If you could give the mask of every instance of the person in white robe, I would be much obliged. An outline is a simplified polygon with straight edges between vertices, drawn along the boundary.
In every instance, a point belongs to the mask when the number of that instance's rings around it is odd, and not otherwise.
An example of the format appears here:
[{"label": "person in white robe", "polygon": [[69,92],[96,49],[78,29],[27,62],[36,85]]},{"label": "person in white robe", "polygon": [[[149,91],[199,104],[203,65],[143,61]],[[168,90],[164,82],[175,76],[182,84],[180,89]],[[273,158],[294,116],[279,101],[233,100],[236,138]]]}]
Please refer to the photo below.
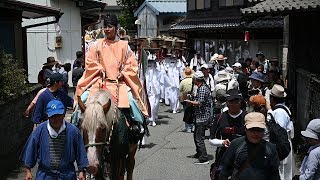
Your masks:
[{"label": "person in white robe", "polygon": [[177,113],[180,104],[179,100],[180,90],[179,92],[180,76],[180,67],[175,57],[171,57],[173,58],[167,58],[168,62],[166,66],[168,79],[170,84],[170,85],[167,89],[169,103],[173,114]]},{"label": "person in white robe", "polygon": [[165,90],[164,81],[166,74],[165,68],[165,64],[164,60],[161,60],[156,62],[158,71],[162,72],[160,74],[159,82],[160,80],[160,101],[158,102],[162,103],[164,102],[165,96]]},{"label": "person in white robe", "polygon": [[190,63],[190,68],[194,70],[195,71],[201,70],[200,69],[203,64],[205,64],[205,62],[203,58],[202,59],[201,54],[199,50],[191,60]]},{"label": "person in white robe", "polygon": [[151,112],[149,119],[149,125],[154,126],[156,126],[156,122],[159,107],[160,93],[160,84],[159,80],[161,72],[157,70],[155,59],[149,59],[148,62],[148,67],[146,73],[146,84],[147,92],[149,100]]},{"label": "person in white robe", "polygon": [[[287,130],[289,143],[290,141],[291,150],[289,154],[284,160],[280,161],[279,169],[280,175],[281,180],[290,180],[294,177],[296,168],[295,165],[295,160],[293,151],[292,140],[294,137],[294,128],[293,123],[290,118],[291,114],[291,112],[287,106],[285,104],[285,99],[287,95],[283,86],[275,84],[271,90],[270,97],[270,104],[272,108],[271,110],[268,110],[268,113],[271,113],[274,118],[275,122],[285,129]],[[270,121],[271,117],[269,114],[266,118]],[[266,140],[270,140],[268,136]],[[281,107],[283,108],[278,108]]]}]

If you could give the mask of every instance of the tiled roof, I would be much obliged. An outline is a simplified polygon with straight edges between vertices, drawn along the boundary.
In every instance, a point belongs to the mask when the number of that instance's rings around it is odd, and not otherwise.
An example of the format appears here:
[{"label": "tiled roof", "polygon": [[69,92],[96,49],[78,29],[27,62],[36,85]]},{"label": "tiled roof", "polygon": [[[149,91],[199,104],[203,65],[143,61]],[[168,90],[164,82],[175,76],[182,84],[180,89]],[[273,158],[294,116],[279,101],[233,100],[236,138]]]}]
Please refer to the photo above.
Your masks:
[{"label": "tiled roof", "polygon": [[213,20],[195,21],[183,21],[177,24],[172,26],[170,30],[196,30],[215,29],[222,29],[231,28],[235,28],[240,26],[240,19],[227,19],[223,20]]},{"label": "tiled roof", "polygon": [[282,28],[284,23],[283,18],[269,18],[265,19],[262,19],[256,20],[252,22],[247,25],[246,25],[243,27],[250,28],[258,28],[256,29],[261,28]]},{"label": "tiled roof", "polygon": [[265,0],[263,0],[248,0],[248,2],[261,2]]},{"label": "tiled roof", "polygon": [[251,14],[263,14],[288,11],[303,11],[311,9],[320,9],[320,0],[266,0],[264,1],[259,3],[251,7],[241,9],[241,11],[244,15]]},{"label": "tiled roof", "polygon": [[215,20],[195,21],[183,21],[177,24],[173,25],[170,29],[172,31],[183,31],[204,30],[216,30],[221,29],[242,28],[282,28],[283,26],[283,18],[265,18],[263,19],[259,19],[252,22],[246,25],[247,24],[242,24],[240,19],[235,19]]},{"label": "tiled roof", "polygon": [[146,6],[150,8],[156,15],[159,15],[161,13],[186,13],[187,11],[187,4],[186,0],[147,0],[134,12],[134,16],[136,17],[142,9]]}]

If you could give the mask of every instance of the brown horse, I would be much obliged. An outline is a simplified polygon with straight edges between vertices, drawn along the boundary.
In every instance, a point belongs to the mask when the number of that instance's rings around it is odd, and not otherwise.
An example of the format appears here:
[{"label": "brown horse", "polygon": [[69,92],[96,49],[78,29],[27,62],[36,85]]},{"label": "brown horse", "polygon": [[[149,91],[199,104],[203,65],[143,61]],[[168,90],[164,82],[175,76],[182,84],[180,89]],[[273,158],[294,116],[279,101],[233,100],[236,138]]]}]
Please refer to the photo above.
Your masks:
[{"label": "brown horse", "polygon": [[95,179],[105,179],[109,178],[113,180],[123,180],[125,172],[127,172],[127,180],[132,180],[133,171],[135,163],[135,155],[137,148],[137,143],[130,144],[129,139],[129,130],[130,122],[129,117],[124,115],[123,110],[119,110],[115,105],[108,91],[100,89],[86,102],[86,105],[82,102],[80,97],[78,97],[78,101],[80,109],[84,113],[81,127],[83,134],[84,142],[87,149],[87,154],[89,162],[89,166],[87,172],[95,177]]}]

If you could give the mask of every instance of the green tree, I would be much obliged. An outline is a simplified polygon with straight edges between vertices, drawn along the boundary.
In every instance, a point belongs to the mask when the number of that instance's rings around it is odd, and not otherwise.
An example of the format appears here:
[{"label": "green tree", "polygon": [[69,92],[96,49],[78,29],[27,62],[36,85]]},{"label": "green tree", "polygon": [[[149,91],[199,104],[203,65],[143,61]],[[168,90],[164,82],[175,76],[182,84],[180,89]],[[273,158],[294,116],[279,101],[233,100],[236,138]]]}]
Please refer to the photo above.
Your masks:
[{"label": "green tree", "polygon": [[21,62],[17,60],[14,60],[11,54],[7,54],[2,50],[0,50],[0,82],[1,86],[0,91],[0,101],[5,101],[16,97],[26,92],[28,88],[25,82],[26,81],[27,77],[25,69],[21,68]]},{"label": "green tree", "polygon": [[134,16],[134,12],[143,4],[144,0],[117,0],[117,4],[122,7],[121,15],[119,17],[119,22],[121,26],[128,30],[134,30],[136,29],[136,25],[134,23],[136,19]]}]

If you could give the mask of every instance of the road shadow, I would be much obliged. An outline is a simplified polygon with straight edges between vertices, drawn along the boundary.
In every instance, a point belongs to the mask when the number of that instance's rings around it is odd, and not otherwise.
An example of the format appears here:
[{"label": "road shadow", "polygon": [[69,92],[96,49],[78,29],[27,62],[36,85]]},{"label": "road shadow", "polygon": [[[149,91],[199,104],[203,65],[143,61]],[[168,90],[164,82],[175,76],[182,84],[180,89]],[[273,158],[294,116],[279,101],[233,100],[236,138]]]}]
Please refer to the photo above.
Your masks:
[{"label": "road shadow", "polygon": [[[214,159],[214,156],[209,154],[208,155],[208,160],[210,161]],[[194,158],[193,155],[189,155],[186,157],[191,158],[197,159],[198,158]]]},{"label": "road shadow", "polygon": [[155,144],[151,142],[151,143],[146,144],[141,147],[141,148],[145,148],[150,149],[157,145],[158,144]]},{"label": "road shadow", "polygon": [[165,119],[163,118],[172,119],[172,117],[170,117],[167,115],[158,115],[158,121],[157,121],[158,123],[159,119]]},{"label": "road shadow", "polygon": [[157,125],[168,124],[169,124],[168,121],[169,120],[157,120],[156,123]]}]

